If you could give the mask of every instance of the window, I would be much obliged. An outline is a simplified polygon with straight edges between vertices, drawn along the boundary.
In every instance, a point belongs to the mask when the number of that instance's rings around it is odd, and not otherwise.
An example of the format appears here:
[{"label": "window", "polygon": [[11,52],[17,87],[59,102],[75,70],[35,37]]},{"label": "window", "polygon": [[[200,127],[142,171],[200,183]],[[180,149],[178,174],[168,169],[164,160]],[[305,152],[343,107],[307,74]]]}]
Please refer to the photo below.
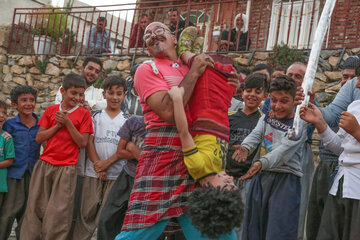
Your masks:
[{"label": "window", "polygon": [[[191,10],[190,13],[190,21],[195,24],[199,25],[200,23],[204,23],[205,14],[204,11],[200,10]],[[181,14],[181,16],[180,16],[182,20],[186,20],[187,14],[188,13],[183,13],[185,14]],[[206,22],[210,21],[209,20],[209,16],[206,17]]]},{"label": "window", "polygon": [[[319,0],[282,0],[282,9],[281,6],[281,0],[274,0],[272,10],[272,14],[269,32],[269,36],[267,44],[267,50],[271,50],[275,44],[287,43],[291,47],[301,49],[306,48],[310,48],[313,40],[317,25],[319,16],[319,7],[320,3]],[[279,28],[278,29],[278,24],[280,16],[281,16]],[[311,20],[313,14],[313,22],[311,28]],[[293,9],[290,17],[292,3],[293,5]],[[300,12],[303,4],[303,9],[302,13]],[[311,30],[310,41],[309,40],[309,34]],[[276,43],[277,31],[278,33],[278,38]],[[291,23],[289,27],[290,18],[291,19]],[[313,9],[314,5],[315,7],[314,12]],[[282,13],[280,15],[280,8]],[[300,18],[301,20],[301,27],[300,24]]]}]

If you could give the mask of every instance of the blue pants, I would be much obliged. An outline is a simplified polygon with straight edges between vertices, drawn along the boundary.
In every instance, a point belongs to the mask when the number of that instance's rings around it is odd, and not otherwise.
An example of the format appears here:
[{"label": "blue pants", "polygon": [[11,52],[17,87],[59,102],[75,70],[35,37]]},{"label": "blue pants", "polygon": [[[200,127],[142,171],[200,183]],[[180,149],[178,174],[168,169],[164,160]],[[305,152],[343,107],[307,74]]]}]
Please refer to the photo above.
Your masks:
[{"label": "blue pants", "polygon": [[245,217],[243,225],[242,240],[296,240],[298,227],[300,200],[301,190],[300,179],[301,178],[289,173],[281,173],[262,171],[252,177],[246,201],[247,203],[245,210]]},{"label": "blue pants", "polygon": [[[139,240],[137,239],[146,240],[153,240],[158,238],[164,230],[169,222],[169,220],[165,220],[157,223],[150,227],[134,231],[122,231],[114,240]],[[177,218],[177,219],[182,229],[186,239],[193,240],[206,240],[210,238],[201,237],[201,232],[196,229],[191,223],[190,218],[184,214]],[[236,240],[236,234],[234,230],[229,234],[227,234],[217,239],[226,240]]]}]

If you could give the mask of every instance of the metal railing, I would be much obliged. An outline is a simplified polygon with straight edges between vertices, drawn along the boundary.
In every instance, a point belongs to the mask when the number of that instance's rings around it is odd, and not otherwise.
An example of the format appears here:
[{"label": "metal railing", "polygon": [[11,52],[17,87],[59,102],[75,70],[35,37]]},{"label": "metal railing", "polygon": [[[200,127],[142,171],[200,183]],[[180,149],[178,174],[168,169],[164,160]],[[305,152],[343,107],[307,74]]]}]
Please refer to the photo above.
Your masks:
[{"label": "metal railing", "polygon": [[[135,37],[135,47],[129,49],[129,43],[136,26],[140,29],[138,24],[140,15],[147,14],[150,22],[159,21],[169,25],[168,10],[175,7],[180,11],[180,18],[187,26],[190,22],[202,30],[204,38],[204,52],[215,52],[221,49],[227,51],[232,50],[257,51],[271,50],[274,45],[284,43],[294,48],[303,49],[311,48],[313,37],[325,0],[217,0],[201,1],[180,0],[178,1],[139,1],[135,4],[131,3],[91,7],[53,8],[15,8],[7,52],[11,54],[85,55],[96,54],[115,55],[146,54],[146,47],[141,43],[142,33],[137,33]],[[355,47],[359,46],[360,12],[360,1],[338,0],[334,12],[323,48],[332,48]],[[239,13],[246,14],[249,20],[247,37],[243,48],[238,48],[241,37],[235,35],[235,40],[231,43],[234,26],[234,18]],[[96,26],[98,17],[104,17],[107,23],[105,28],[99,30]],[[179,33],[177,24],[175,34]],[[235,49],[230,47],[233,43]]]}]

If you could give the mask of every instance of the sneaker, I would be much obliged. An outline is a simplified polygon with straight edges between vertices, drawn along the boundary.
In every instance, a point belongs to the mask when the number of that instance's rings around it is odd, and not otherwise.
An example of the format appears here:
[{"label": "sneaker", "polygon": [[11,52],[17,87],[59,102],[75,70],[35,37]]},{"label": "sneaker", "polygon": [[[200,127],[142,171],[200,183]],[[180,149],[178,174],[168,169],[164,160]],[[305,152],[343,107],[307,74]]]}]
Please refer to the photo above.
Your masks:
[{"label": "sneaker", "polygon": [[196,38],[193,44],[191,52],[196,54],[200,54],[202,51],[204,42],[204,38],[203,37],[200,37]]},{"label": "sneaker", "polygon": [[193,44],[198,34],[198,30],[195,26],[191,26],[186,28],[182,31],[178,41],[177,48],[177,52],[179,57],[180,56],[186,51],[192,51],[193,47]]}]

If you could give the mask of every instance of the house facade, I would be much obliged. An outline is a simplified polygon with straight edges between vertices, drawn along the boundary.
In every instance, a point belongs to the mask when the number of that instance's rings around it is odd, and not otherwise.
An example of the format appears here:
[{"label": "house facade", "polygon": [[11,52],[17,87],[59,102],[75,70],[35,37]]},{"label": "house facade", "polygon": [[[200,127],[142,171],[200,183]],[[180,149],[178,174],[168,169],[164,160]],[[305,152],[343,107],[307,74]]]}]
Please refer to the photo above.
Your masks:
[{"label": "house facade", "polygon": [[[143,13],[147,13],[152,21],[159,21],[169,25],[168,10],[175,7],[180,11],[180,18],[187,22],[191,22],[201,29],[205,39],[204,52],[214,52],[219,50],[221,36],[224,31],[234,29],[234,18],[239,13],[245,14],[248,18],[248,36],[246,49],[260,51],[271,50],[275,45],[284,43],[295,49],[310,49],[312,45],[316,28],[326,0],[188,0],[168,1],[138,0],[135,4],[129,0],[117,5],[106,7],[87,6],[79,7],[75,5],[71,10],[61,9],[54,9],[53,11],[66,11],[66,27],[72,31],[72,37],[76,43],[68,54],[77,55],[78,53],[89,54],[85,49],[87,32],[96,24],[96,19],[100,16],[106,17],[112,45],[112,54],[120,55],[133,54],[146,54],[145,49],[129,49],[129,39],[134,26],[138,21],[138,17]],[[323,49],[329,49],[360,46],[359,36],[360,32],[360,1],[348,0],[337,0],[323,45]],[[9,52],[16,53],[21,53],[16,44],[28,51],[34,37],[31,35],[33,24],[42,16],[34,14],[34,9],[20,9],[13,17],[13,37],[10,42]],[[51,54],[59,54],[58,51],[64,43],[61,38],[51,40],[56,43]]]},{"label": "house facade", "polygon": [[[258,0],[218,1],[189,0],[179,1],[164,1],[161,3],[154,3],[148,0],[138,0],[138,8],[150,12],[153,16],[157,15],[159,20],[163,19],[166,24],[167,20],[164,6],[176,6],[181,12],[184,19],[189,11],[191,21],[201,28],[205,29],[207,41],[210,45],[211,39],[216,42],[221,30],[230,30],[233,26],[233,20],[237,13],[245,13],[249,19],[249,37],[251,41],[250,50],[271,50],[275,44],[285,43],[294,48],[303,49],[307,49],[311,48],[317,24],[326,0]],[[360,19],[360,1],[348,0],[337,0],[332,16],[329,29],[325,38],[323,48],[329,48],[356,47],[360,45],[359,37],[360,31],[360,26],[358,23]],[[208,46],[208,51],[213,47]]]}]

